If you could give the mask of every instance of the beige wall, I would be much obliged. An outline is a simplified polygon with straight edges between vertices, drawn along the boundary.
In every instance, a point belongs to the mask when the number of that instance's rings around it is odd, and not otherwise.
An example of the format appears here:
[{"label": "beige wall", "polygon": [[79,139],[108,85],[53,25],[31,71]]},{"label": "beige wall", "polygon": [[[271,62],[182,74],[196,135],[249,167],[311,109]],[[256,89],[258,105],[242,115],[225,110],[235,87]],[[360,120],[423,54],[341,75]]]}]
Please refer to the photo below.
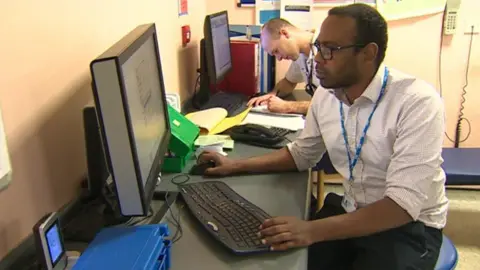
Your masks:
[{"label": "beige wall", "polygon": [[[30,0],[26,1],[4,1],[0,10],[0,50],[1,54],[0,69],[0,99],[14,175],[11,185],[0,194],[0,258],[29,234],[33,225],[44,213],[55,210],[73,198],[78,192],[80,182],[85,173],[83,130],[81,115],[82,108],[91,98],[90,79],[88,67],[90,61],[139,24],[156,22],[166,88],[168,92],[180,92],[184,99],[195,83],[195,71],[198,64],[198,41],[201,34],[206,5],[204,0],[189,1],[190,15],[178,18],[177,0],[169,1],[121,1],[107,0],[65,1],[55,0],[48,3]],[[181,29],[182,24],[191,24],[193,41],[186,49],[181,47]]]},{"label": "beige wall", "polygon": [[[426,80],[439,88],[439,59],[442,13],[432,16],[389,22],[389,46],[386,59],[386,64]],[[442,81],[443,95],[447,111],[447,125],[449,137],[453,138],[460,104],[460,96],[465,80],[466,61],[470,36],[465,35],[463,30],[467,28],[468,23],[475,22],[480,26],[480,19],[477,14],[480,9],[480,0],[463,0],[459,16],[459,31],[452,37],[446,37],[444,41],[442,61]],[[474,37],[467,91],[464,114],[471,123],[472,131],[468,140],[460,145],[464,147],[480,147],[480,111],[477,107],[480,101],[480,49],[478,35]],[[230,24],[255,24],[255,8],[237,8],[234,0],[207,0],[207,13],[215,12],[225,9],[229,11]],[[320,26],[327,14],[329,8],[314,8],[314,25]],[[283,77],[289,64],[288,60],[277,63],[277,80]],[[467,124],[463,122],[463,134],[466,135],[468,128]],[[454,145],[445,138],[445,146]]]}]

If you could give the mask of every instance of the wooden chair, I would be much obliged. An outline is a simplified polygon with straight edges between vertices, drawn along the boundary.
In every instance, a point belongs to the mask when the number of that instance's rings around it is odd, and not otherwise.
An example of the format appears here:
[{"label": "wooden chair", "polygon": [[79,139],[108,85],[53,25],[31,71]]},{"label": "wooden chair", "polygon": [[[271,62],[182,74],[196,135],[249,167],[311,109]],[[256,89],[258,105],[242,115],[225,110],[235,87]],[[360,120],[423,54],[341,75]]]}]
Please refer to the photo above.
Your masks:
[{"label": "wooden chair", "polygon": [[316,166],[312,168],[311,173],[311,179],[316,179],[317,191],[316,189],[317,197],[317,202],[316,211],[320,210],[323,206],[325,193],[325,182],[333,179],[337,179],[342,177],[335,169],[332,164],[330,159],[328,153],[325,153],[321,160],[317,164]]}]

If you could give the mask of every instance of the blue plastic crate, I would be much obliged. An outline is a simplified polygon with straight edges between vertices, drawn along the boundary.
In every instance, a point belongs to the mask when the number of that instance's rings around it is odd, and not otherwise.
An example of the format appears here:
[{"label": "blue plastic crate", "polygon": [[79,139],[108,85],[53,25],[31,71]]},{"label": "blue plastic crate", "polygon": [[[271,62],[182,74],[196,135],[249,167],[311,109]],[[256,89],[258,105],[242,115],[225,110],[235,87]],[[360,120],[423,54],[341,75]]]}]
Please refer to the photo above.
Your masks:
[{"label": "blue plastic crate", "polygon": [[134,270],[166,270],[170,269],[170,250],[171,244],[169,240],[165,240],[165,237],[169,235],[169,230],[167,224],[154,224],[129,227],[116,227],[106,228],[100,231],[82,254],[72,269],[75,270],[94,270],[117,269]]}]

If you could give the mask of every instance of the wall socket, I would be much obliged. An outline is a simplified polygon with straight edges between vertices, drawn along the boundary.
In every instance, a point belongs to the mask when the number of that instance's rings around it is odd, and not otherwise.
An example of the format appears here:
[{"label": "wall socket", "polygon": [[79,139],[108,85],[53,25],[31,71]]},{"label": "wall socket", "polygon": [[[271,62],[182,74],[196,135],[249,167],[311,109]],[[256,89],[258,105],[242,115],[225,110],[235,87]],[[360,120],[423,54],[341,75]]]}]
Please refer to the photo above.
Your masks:
[{"label": "wall socket", "polygon": [[[480,23],[478,22],[468,22],[470,23],[466,23],[465,26],[464,32],[466,35],[471,34],[478,35],[480,31]],[[473,33],[472,32],[472,27],[473,25],[474,29]]]}]

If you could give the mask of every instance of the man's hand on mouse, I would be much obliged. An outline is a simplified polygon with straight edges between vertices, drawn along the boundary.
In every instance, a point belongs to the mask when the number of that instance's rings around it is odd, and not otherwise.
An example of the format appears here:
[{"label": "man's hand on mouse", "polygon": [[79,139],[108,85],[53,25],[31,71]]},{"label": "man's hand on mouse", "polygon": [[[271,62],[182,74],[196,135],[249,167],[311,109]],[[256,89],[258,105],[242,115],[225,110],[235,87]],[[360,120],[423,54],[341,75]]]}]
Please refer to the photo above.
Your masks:
[{"label": "man's hand on mouse", "polygon": [[213,161],[215,163],[215,167],[206,169],[204,173],[205,175],[218,176],[224,176],[229,175],[233,173],[235,168],[235,162],[232,160],[218,153],[214,152],[205,151],[199,155],[197,160],[197,164],[204,163],[209,161]]}]

